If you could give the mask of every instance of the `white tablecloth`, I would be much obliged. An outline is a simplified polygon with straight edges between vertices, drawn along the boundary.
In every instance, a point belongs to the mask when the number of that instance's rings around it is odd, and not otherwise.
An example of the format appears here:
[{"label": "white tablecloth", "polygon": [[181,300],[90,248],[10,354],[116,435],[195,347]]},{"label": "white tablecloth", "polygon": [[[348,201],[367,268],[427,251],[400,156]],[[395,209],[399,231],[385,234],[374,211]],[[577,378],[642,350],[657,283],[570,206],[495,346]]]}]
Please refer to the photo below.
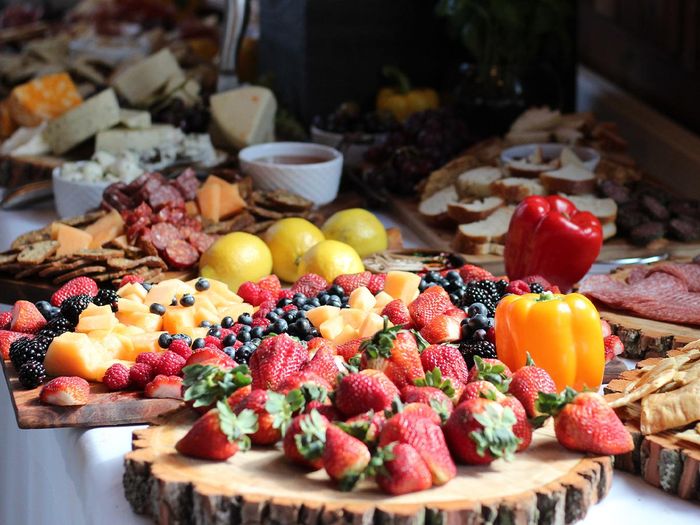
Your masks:
[{"label": "white tablecloth", "polygon": [[[88,525],[92,524],[109,525],[143,524],[148,522],[133,513],[124,497],[122,488],[123,456],[131,448],[131,433],[136,427],[116,427],[91,429],[21,430],[17,428],[6,384],[3,380],[0,389],[0,525]],[[636,525],[668,523],[675,525],[697,525],[700,521],[700,506],[665,494],[632,476],[616,471],[611,492],[603,502],[591,509],[583,524],[592,525],[632,523]],[[50,205],[38,210],[15,212],[0,212],[0,250],[5,249],[16,235],[33,228],[41,227],[54,217]],[[408,231],[403,230],[406,245],[415,245],[417,241]],[[389,217],[381,216],[386,225],[395,225]]]}]

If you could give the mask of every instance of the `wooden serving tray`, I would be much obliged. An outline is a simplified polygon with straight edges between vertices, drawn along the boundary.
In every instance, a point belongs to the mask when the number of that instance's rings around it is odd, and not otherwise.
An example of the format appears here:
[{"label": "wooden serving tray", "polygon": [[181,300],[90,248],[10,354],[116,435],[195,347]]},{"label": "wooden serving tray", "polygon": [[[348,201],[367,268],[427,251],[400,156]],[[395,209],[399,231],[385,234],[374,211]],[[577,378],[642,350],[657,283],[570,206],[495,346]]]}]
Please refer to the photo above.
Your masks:
[{"label": "wooden serving tray", "polygon": [[445,485],[422,492],[393,497],[382,494],[370,481],[363,482],[352,492],[341,492],[334,487],[323,470],[309,473],[287,462],[278,448],[257,448],[238,454],[223,463],[188,458],[177,453],[173,445],[189,430],[197,415],[189,408],[163,418],[162,424],[134,432],[131,452],[125,456],[124,490],[135,512],[146,515],[159,523],[226,524],[252,524],[267,523],[294,524],[342,523],[448,524],[509,523],[567,524],[583,519],[588,508],[602,499],[609,492],[612,476],[611,457],[584,457],[566,450],[557,443],[550,426],[537,431],[529,450],[517,455],[513,462],[498,461],[488,467],[458,467],[458,477]]},{"label": "wooden serving tray", "polygon": [[158,416],[181,407],[183,402],[173,399],[155,399],[145,398],[141,392],[109,392],[104,385],[97,383],[90,383],[90,396],[88,404],[77,407],[64,407],[42,404],[39,399],[41,386],[31,390],[24,389],[19,383],[13,366],[8,359],[1,363],[12,402],[18,427],[24,429],[36,429],[66,427],[78,427],[82,428],[140,424],[149,423]]},{"label": "wooden serving tray", "polygon": [[[630,418],[626,410],[623,408],[616,411],[633,437],[635,447],[632,452],[615,457],[615,468],[637,475],[653,486],[685,499],[700,499],[700,446],[677,438],[671,431],[645,436],[640,433],[638,418]],[[629,384],[641,375],[639,368],[657,363],[662,358],[650,358],[637,363],[637,369],[627,371],[620,374],[619,378],[612,381],[605,387],[606,399],[611,400],[618,398]],[[673,349],[668,355],[677,355],[683,352]]]}]

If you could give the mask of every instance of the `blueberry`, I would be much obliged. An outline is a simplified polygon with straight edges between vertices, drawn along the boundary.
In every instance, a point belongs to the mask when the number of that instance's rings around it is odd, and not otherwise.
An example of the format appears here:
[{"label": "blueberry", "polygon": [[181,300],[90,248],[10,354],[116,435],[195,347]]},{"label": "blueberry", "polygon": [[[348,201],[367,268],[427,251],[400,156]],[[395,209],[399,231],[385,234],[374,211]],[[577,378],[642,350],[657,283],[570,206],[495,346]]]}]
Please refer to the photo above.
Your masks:
[{"label": "blueberry", "polygon": [[457,295],[453,293],[451,294],[449,294],[450,301],[455,305],[459,305],[460,303],[460,297]]},{"label": "blueberry", "polygon": [[279,307],[273,310],[278,316],[278,317],[283,315],[285,312],[283,308],[279,308]]},{"label": "blueberry", "polygon": [[253,320],[251,314],[249,313],[243,313],[238,317],[237,322],[246,325],[252,325]]},{"label": "blueberry", "polygon": [[150,291],[153,285],[152,284],[147,282],[142,282],[141,285],[146,291]]},{"label": "blueberry", "polygon": [[484,315],[478,314],[473,317],[469,318],[468,325],[472,331],[480,329],[484,329],[488,327],[488,318]]},{"label": "blueberry", "polygon": [[258,326],[251,328],[250,334],[253,339],[260,339],[264,336],[264,331],[263,327],[259,326]]},{"label": "blueberry", "polygon": [[158,341],[159,346],[164,349],[169,347],[171,343],[173,338],[168,333],[164,333],[159,336]]},{"label": "blueberry", "polygon": [[482,341],[486,339],[487,332],[483,329],[477,329],[473,334],[473,338],[478,341]]},{"label": "blueberry", "polygon": [[467,311],[467,315],[471,318],[477,315],[481,315],[486,316],[488,315],[488,309],[484,304],[480,303],[474,303],[470,305]]},{"label": "blueberry", "polygon": [[204,291],[210,288],[210,284],[208,280],[204,278],[200,277],[196,282],[195,285],[195,289],[200,292]]},{"label": "blueberry", "polygon": [[345,294],[345,291],[343,287],[339,285],[335,284],[331,286],[329,290],[330,294],[334,295],[341,296]]},{"label": "blueberry", "polygon": [[233,317],[227,316],[221,320],[221,326],[228,329],[232,327],[234,323]]},{"label": "blueberry", "polygon": [[221,336],[221,332],[220,328],[217,328],[213,327],[208,330],[207,335],[212,336],[216,338],[220,338]]},{"label": "blueberry", "polygon": [[304,335],[308,334],[311,330],[311,323],[306,318],[302,318],[295,321],[294,326],[295,330],[300,334]]},{"label": "blueberry", "polygon": [[244,331],[240,331],[237,336],[237,340],[242,342],[245,343],[249,341],[250,341],[251,337],[250,336],[250,332]]},{"label": "blueberry", "polygon": [[278,334],[284,333],[287,331],[288,327],[288,322],[283,319],[278,319],[271,325],[273,328],[273,332],[277,333]]},{"label": "blueberry", "polygon": [[162,304],[156,303],[152,303],[149,309],[149,311],[153,314],[155,314],[161,316],[165,314],[166,313],[166,309]]},{"label": "blueberry", "polygon": [[287,298],[283,298],[279,300],[276,306],[279,307],[283,308],[293,303],[292,299]]},{"label": "blueberry", "polygon": [[458,282],[462,280],[461,276],[460,276],[459,272],[458,272],[454,270],[451,270],[446,273],[445,277],[448,282]]},{"label": "blueberry", "polygon": [[195,298],[191,294],[187,293],[182,296],[180,300],[180,304],[185,307],[189,307],[193,306],[195,302]]},{"label": "blueberry", "polygon": [[225,346],[233,346],[233,345],[237,339],[237,338],[236,334],[227,334],[222,340],[222,344]]},{"label": "blueberry", "polygon": [[205,342],[204,338],[196,338],[192,343],[191,347],[194,350],[202,348],[205,346]]},{"label": "blueberry", "polygon": [[336,296],[332,296],[332,298],[328,301],[328,305],[340,308],[342,306],[342,302],[341,299]]},{"label": "blueberry", "polygon": [[235,352],[234,348],[231,346],[226,346],[221,350],[225,353],[229,356],[229,357],[234,358]]},{"label": "blueberry", "polygon": [[471,331],[467,323],[465,323],[461,325],[461,338],[464,339],[469,339],[471,334]]},{"label": "blueberry", "polygon": [[210,322],[212,321],[204,320],[200,322],[200,327],[207,327],[207,328],[211,327],[212,323]]},{"label": "blueberry", "polygon": [[252,329],[252,327],[247,325],[243,325],[240,327],[240,331],[250,332]]},{"label": "blueberry", "polygon": [[295,310],[291,310],[287,312],[284,314],[283,319],[289,323],[293,322],[297,317],[297,311]]},{"label": "blueberry", "polygon": [[317,307],[321,305],[319,299],[317,298],[315,298],[310,301],[312,307]]},{"label": "blueberry", "polygon": [[441,276],[439,272],[435,271],[431,271],[426,274],[425,279],[427,282],[431,283],[439,283],[441,280]]},{"label": "blueberry", "polygon": [[298,294],[295,294],[292,300],[292,304],[293,304],[298,307],[300,307],[304,306],[307,302],[307,297],[302,294],[296,293]]},{"label": "blueberry", "polygon": [[52,305],[47,301],[38,301],[35,305],[44,318],[48,320],[51,316],[52,309]]},{"label": "blueberry", "polygon": [[192,340],[188,335],[181,333],[177,333],[179,334],[175,334],[171,337],[174,339],[179,339],[183,340],[188,344],[186,345],[191,345],[192,341]]},{"label": "blueberry", "polygon": [[266,319],[270,320],[272,322],[276,321],[278,319],[279,315],[274,311],[271,311],[266,314]]},{"label": "blueberry", "polygon": [[178,303],[177,299],[174,295],[171,301],[170,306],[176,306]]}]

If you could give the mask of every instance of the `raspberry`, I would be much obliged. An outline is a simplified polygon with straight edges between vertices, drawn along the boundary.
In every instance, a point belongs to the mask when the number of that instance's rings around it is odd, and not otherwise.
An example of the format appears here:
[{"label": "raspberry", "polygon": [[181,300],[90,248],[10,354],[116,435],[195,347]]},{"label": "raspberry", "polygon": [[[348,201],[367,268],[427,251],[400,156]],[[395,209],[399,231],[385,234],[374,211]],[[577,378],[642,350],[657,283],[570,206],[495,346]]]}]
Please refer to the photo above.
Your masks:
[{"label": "raspberry", "polygon": [[273,301],[268,301],[260,304],[258,309],[253,315],[253,319],[262,317],[263,318],[271,311],[276,308],[276,303]]},{"label": "raspberry", "polygon": [[375,295],[382,291],[384,287],[386,279],[386,273],[380,273],[378,274],[373,274],[371,277],[367,286],[371,293]]},{"label": "raspberry", "polygon": [[293,299],[294,293],[291,289],[283,289],[279,294],[278,299]]},{"label": "raspberry", "polygon": [[552,285],[547,279],[540,275],[531,275],[533,276],[528,276],[522,279],[526,284],[531,285],[536,283],[541,285],[545,291],[549,290],[552,286]]},{"label": "raspberry", "polygon": [[460,275],[465,283],[472,281],[491,280],[494,276],[488,271],[480,267],[474,265],[466,264],[459,269]]},{"label": "raspberry", "polygon": [[65,299],[78,295],[86,295],[93,297],[98,294],[99,288],[95,281],[89,277],[82,276],[72,279],[67,282],[52,295],[51,300],[51,304],[54,306],[60,306]]},{"label": "raspberry", "polygon": [[141,352],[136,358],[136,363],[145,363],[149,365],[154,368],[157,364],[160,359],[161,354],[157,352]]},{"label": "raspberry", "polygon": [[261,290],[257,284],[250,281],[246,281],[239,286],[237,293],[245,302],[254,306],[258,306],[260,304],[259,297]]},{"label": "raspberry", "polygon": [[130,283],[142,283],[145,281],[144,280],[141,276],[133,274],[130,274],[123,277],[122,278],[120,284],[120,288]]},{"label": "raspberry", "polygon": [[510,282],[506,288],[505,292],[517,295],[522,295],[530,293],[530,286],[522,280],[515,280]]},{"label": "raspberry", "polygon": [[259,304],[262,304],[267,302],[275,304],[277,301],[277,296],[268,290],[261,290],[259,294],[258,299]]},{"label": "raspberry", "polygon": [[234,332],[233,327],[229,329],[225,328],[221,328],[220,330],[221,332],[221,340],[222,340],[227,336],[234,333],[237,335],[237,332]]},{"label": "raspberry", "polygon": [[303,293],[307,298],[314,297],[327,288],[328,284],[322,276],[312,273],[307,273],[300,277],[294,284],[291,289],[295,293]]},{"label": "raspberry", "polygon": [[182,369],[186,362],[184,358],[177,354],[169,350],[164,352],[155,368],[155,373],[170,376],[180,375]]},{"label": "raspberry", "polygon": [[283,306],[283,311],[286,312],[293,310],[297,310],[298,309],[296,305],[291,304],[284,307]]},{"label": "raspberry", "polygon": [[103,382],[110,391],[124,390],[130,385],[130,370],[124,365],[116,362],[107,369],[103,378]]},{"label": "raspberry", "polygon": [[[177,339],[172,341],[172,342],[168,348],[168,351],[174,352],[181,357],[186,360],[191,356],[193,352],[185,340]],[[160,359],[160,355],[158,355],[158,359]],[[137,360],[138,363],[138,357]]]},{"label": "raspberry", "polygon": [[257,283],[260,289],[269,292],[274,300],[278,300],[281,289],[281,284],[279,279],[276,274],[272,274],[259,280]]},{"label": "raspberry", "polygon": [[222,345],[222,344],[220,339],[210,335],[207,335],[204,340],[205,342],[205,346],[212,346],[221,349]]},{"label": "raspberry", "polygon": [[264,328],[265,328],[270,325],[270,320],[264,317],[253,317],[252,327],[260,326]]},{"label": "raspberry", "polygon": [[146,363],[136,363],[129,369],[129,380],[131,385],[139,389],[144,389],[147,384],[151,381],[155,374],[154,375],[153,367]]}]

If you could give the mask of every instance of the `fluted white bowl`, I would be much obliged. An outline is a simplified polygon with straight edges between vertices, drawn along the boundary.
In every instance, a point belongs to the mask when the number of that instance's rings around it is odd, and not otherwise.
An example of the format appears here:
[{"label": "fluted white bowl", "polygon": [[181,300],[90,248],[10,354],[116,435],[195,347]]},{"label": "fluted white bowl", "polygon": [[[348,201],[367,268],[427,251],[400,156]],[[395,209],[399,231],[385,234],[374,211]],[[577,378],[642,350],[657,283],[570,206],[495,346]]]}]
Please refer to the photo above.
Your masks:
[{"label": "fluted white bowl", "polygon": [[[252,178],[256,187],[265,190],[283,189],[297,194],[312,201],[318,205],[324,205],[334,200],[337,196],[341,178],[343,163],[343,155],[336,149],[319,144],[295,142],[275,142],[249,146],[239,152],[239,159],[242,172]],[[277,156],[314,157],[329,159],[323,162],[304,164],[286,164],[267,162],[263,159]]]},{"label": "fluted white bowl", "polygon": [[113,182],[105,181],[96,182],[67,180],[61,177],[61,166],[53,169],[52,178],[55,206],[58,214],[60,218],[70,217],[83,214],[90,210],[98,207],[102,200],[103,191]]}]

